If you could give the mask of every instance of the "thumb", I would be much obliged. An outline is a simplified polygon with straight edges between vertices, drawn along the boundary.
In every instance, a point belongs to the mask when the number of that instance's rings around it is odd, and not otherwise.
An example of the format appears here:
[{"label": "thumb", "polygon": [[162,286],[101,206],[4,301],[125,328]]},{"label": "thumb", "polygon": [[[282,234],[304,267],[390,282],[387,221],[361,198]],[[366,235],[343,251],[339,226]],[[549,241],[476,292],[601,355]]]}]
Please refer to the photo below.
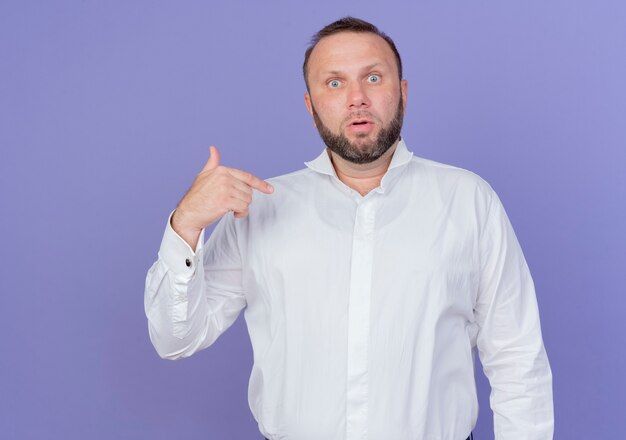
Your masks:
[{"label": "thumb", "polygon": [[207,162],[203,168],[202,171],[206,171],[211,170],[217,168],[220,164],[220,157],[219,152],[215,146],[210,146],[210,154],[209,158]]}]

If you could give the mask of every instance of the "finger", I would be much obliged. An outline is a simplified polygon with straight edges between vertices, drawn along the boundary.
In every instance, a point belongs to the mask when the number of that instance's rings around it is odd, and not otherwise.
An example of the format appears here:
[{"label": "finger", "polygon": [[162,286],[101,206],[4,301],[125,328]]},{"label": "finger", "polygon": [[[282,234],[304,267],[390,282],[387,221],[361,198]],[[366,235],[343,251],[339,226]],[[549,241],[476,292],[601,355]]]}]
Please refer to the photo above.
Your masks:
[{"label": "finger", "polygon": [[208,160],[201,171],[208,171],[217,168],[220,164],[220,157],[219,152],[215,146],[210,146],[210,155]]},{"label": "finger", "polygon": [[230,197],[227,208],[229,211],[233,211],[235,213],[243,213],[243,212],[247,213],[249,204],[247,202],[234,197]]},{"label": "finger", "polygon": [[252,201],[252,191],[249,187],[245,187],[248,189],[244,190],[241,190],[237,188],[233,188],[232,190],[231,197],[242,201],[248,204],[249,205]]},{"label": "finger", "polygon": [[248,210],[244,210],[246,211],[236,211],[233,213],[235,218],[243,218],[247,216],[248,214]]},{"label": "finger", "polygon": [[251,196],[253,191],[252,187],[236,178],[233,177],[232,182],[232,184],[233,188],[234,188],[247,193]]},{"label": "finger", "polygon": [[236,169],[230,168],[228,170],[234,177],[252,187],[262,192],[267,194],[271,194],[274,190],[272,185],[262,180],[250,173]]}]

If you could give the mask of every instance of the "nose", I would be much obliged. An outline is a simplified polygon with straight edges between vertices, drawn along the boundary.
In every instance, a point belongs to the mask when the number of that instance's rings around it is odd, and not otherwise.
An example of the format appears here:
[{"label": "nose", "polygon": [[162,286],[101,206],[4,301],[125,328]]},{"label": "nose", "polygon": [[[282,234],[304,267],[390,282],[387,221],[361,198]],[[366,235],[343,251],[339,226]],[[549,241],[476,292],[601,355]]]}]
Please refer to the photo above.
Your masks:
[{"label": "nose", "polygon": [[364,85],[357,81],[352,83],[349,88],[348,93],[347,100],[347,104],[350,109],[360,108],[365,107],[369,107],[370,101],[366,91]]}]

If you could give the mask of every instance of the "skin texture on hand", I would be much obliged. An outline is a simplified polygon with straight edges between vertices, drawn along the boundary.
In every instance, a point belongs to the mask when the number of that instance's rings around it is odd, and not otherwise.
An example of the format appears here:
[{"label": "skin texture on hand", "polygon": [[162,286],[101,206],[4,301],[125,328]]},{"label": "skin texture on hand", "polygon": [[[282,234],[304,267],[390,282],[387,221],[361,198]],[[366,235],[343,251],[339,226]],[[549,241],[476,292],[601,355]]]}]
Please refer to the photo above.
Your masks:
[{"label": "skin texture on hand", "polygon": [[209,159],[195,179],[191,187],[180,201],[171,219],[171,226],[194,250],[201,230],[218,220],[229,211],[233,211],[235,216],[239,218],[247,216],[249,206],[252,200],[252,192],[254,188],[269,195],[274,191],[271,185],[248,172],[220,165],[220,159],[219,152],[216,147],[211,146]]}]

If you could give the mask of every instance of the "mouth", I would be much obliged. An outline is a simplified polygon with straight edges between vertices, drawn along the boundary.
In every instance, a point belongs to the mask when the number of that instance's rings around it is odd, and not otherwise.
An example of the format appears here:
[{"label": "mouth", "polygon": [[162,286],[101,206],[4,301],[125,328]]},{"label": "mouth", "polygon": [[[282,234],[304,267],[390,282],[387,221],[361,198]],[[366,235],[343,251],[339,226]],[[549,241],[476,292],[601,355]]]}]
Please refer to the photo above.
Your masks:
[{"label": "mouth", "polygon": [[372,122],[368,120],[364,119],[356,119],[358,120],[354,120],[348,125],[353,126],[361,126],[365,125],[372,124]]},{"label": "mouth", "polygon": [[368,134],[373,130],[374,124],[371,120],[363,119],[354,119],[347,124],[347,128],[348,132],[352,133],[358,136],[364,136]]}]

